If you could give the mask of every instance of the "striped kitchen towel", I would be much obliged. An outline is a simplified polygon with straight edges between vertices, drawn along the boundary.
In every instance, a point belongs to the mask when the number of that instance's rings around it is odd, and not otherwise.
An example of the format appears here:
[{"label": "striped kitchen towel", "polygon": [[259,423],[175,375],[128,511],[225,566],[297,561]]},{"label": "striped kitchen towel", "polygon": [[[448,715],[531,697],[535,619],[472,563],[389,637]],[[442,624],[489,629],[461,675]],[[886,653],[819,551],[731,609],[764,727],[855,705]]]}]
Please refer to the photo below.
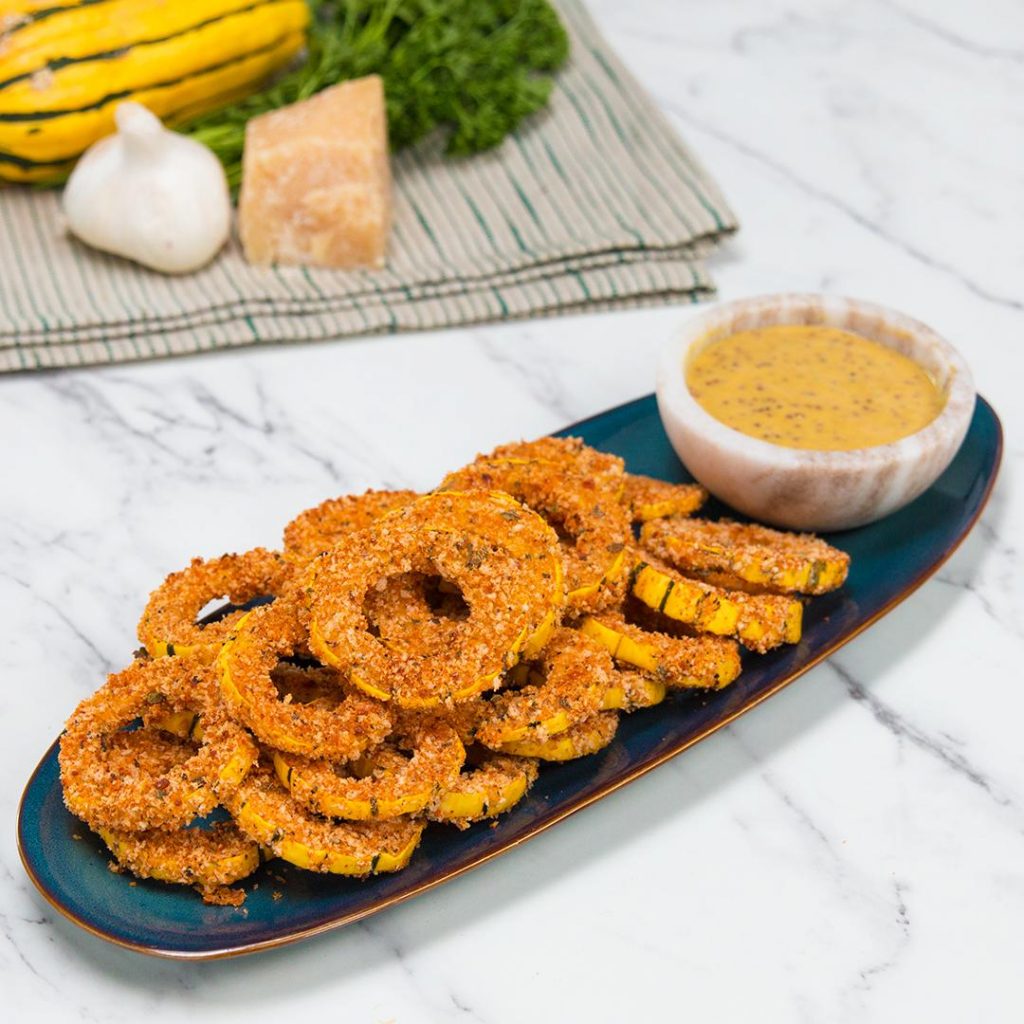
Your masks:
[{"label": "striped kitchen towel", "polygon": [[550,106],[496,151],[461,160],[446,160],[436,140],[395,156],[395,221],[387,270],[346,272],[294,267],[263,269],[247,265],[236,241],[209,267],[189,277],[168,277],[82,247],[64,232],[57,193],[15,188],[0,191],[0,371],[103,364],[265,343],[320,340],[378,332],[433,328],[570,311],[692,300],[714,290],[702,260],[715,242],[737,225],[719,190],[598,33],[579,0],[559,0],[573,43],[571,61],[557,78]]}]

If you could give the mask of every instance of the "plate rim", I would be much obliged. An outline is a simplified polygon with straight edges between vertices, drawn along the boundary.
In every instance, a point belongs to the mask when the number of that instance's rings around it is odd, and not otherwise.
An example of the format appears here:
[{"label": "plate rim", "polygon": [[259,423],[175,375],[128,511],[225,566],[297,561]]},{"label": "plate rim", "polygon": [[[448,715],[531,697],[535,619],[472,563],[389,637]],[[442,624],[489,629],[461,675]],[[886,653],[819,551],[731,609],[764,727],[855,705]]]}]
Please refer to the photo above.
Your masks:
[{"label": "plate rim", "polygon": [[[207,950],[179,950],[131,941],[94,925],[61,902],[36,873],[24,851],[25,801],[37,778],[58,747],[60,736],[46,749],[26,783],[18,803],[16,836],[18,853],[24,870],[41,896],[59,914],[89,934],[121,948],[160,959],[188,962],[221,960],[279,948],[344,927],[446,883],[524,844],[567,818],[642,777],[737,720],[835,654],[904,601],[940,570],[970,535],[989,502],[1000,472],[1004,451],[1004,431],[1000,417],[992,405],[978,393],[977,403],[987,408],[996,430],[992,472],[976,507],[961,533],[936,561],[906,583],[883,606],[837,642],[816,653],[808,662],[777,680],[737,709],[657,756],[652,762],[631,770],[576,801],[499,848],[487,851],[458,867],[428,879],[405,892],[386,897],[362,909],[280,936]],[[566,436],[591,422],[651,399],[653,392],[597,412],[553,433]]]}]

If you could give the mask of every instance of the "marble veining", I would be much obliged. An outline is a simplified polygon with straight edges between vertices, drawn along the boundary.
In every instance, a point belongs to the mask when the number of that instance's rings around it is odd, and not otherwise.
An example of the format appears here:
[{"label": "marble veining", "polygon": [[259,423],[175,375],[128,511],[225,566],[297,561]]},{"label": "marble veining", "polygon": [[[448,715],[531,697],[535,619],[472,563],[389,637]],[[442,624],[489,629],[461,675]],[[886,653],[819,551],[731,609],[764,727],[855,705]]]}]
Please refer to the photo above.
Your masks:
[{"label": "marble veining", "polygon": [[258,1019],[394,1022],[737,1021],[1019,1021],[1024,1013],[1024,767],[1019,724],[1024,716],[1024,561],[1018,536],[1024,510],[1022,292],[1024,9],[1013,0],[736,0],[715,5],[692,0],[591,0],[600,24],[721,184],[743,227],[711,264],[724,299],[772,291],[827,290],[893,306],[925,321],[960,348],[1007,430],[1003,477],[979,526],[933,581],[827,663],[705,743],[507,856],[435,891],[340,932],[249,959],[194,965],[147,960],[92,939],[57,916],[34,893],[17,860],[13,825],[22,784],[76,702],[132,654],[135,622],[151,587],[191,557],[275,543],[292,513],[333,493],[373,487],[429,487],[451,466],[510,437],[538,435],[653,389],[657,353],[690,308],[623,312],[323,345],[260,349],[100,370],[12,376],[0,382],[0,663],[3,667],[0,809],[7,823],[0,848],[0,966],[6,1020],[247,1023]]}]

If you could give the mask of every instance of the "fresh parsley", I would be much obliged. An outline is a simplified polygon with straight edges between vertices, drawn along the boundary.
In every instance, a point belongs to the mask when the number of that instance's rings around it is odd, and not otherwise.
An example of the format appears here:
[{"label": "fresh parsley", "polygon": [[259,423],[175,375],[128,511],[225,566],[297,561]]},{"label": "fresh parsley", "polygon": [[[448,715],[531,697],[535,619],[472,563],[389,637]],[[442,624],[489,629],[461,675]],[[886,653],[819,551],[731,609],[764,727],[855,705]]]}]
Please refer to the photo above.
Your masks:
[{"label": "fresh parsley", "polygon": [[527,117],[546,106],[552,87],[552,74],[567,60],[569,46],[566,32],[549,0],[310,0],[313,11],[305,60],[267,89],[181,127],[182,131],[208,145],[223,162],[233,188],[239,184],[246,122],[253,116],[302,100],[340,81],[378,72],[384,78],[391,143],[396,148],[411,144],[439,129],[447,133],[447,153],[461,157],[496,146]]}]

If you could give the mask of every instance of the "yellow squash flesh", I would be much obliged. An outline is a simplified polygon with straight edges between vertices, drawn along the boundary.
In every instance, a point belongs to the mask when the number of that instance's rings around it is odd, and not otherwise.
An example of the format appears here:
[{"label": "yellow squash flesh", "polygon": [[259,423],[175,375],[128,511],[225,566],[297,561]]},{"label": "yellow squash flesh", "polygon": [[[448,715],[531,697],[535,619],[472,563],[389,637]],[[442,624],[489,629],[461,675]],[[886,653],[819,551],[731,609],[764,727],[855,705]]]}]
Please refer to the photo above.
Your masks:
[{"label": "yellow squash flesh", "polygon": [[[750,595],[724,590],[693,580],[668,575],[646,563],[640,563],[634,571],[632,593],[650,608],[698,630],[722,636],[736,636],[747,646],[762,652],[778,644],[799,642],[802,629],[802,606],[799,601],[774,595]],[[764,608],[764,618],[759,613],[759,608]]]},{"label": "yellow squash flesh", "polygon": [[456,822],[463,821],[468,822],[487,817],[496,817],[516,804],[526,793],[529,781],[529,776],[525,773],[510,780],[506,785],[496,788],[487,788],[470,792],[448,792],[442,795],[437,806],[431,813],[431,820]]},{"label": "yellow squash flesh", "polygon": [[[112,829],[98,828],[98,832],[118,862],[123,863],[140,876],[170,883],[207,885],[212,886],[230,884],[252,874],[259,865],[259,848],[255,842],[241,842],[239,851],[218,856],[206,863],[198,862],[185,851],[159,853],[159,843],[155,844],[152,853],[148,851],[144,835],[122,833]],[[196,830],[200,849],[203,835]]]},{"label": "yellow squash flesh", "polygon": [[[318,793],[315,802],[316,806],[310,808],[326,816],[343,819],[365,821],[392,818],[401,815],[418,813],[426,807],[434,795],[434,788],[431,783],[418,790],[399,794],[390,799],[378,798],[348,798],[335,794]],[[275,772],[281,784],[295,796],[302,772],[301,767],[296,767],[294,760],[286,753],[273,751],[272,761]]]},{"label": "yellow squash flesh", "polygon": [[283,826],[266,819],[254,808],[243,802],[236,815],[236,820],[247,833],[258,838],[282,859],[303,869],[342,875],[361,876],[398,871],[407,865],[419,841],[419,832],[399,851],[364,852],[360,855],[345,850],[321,848],[283,834]]}]

